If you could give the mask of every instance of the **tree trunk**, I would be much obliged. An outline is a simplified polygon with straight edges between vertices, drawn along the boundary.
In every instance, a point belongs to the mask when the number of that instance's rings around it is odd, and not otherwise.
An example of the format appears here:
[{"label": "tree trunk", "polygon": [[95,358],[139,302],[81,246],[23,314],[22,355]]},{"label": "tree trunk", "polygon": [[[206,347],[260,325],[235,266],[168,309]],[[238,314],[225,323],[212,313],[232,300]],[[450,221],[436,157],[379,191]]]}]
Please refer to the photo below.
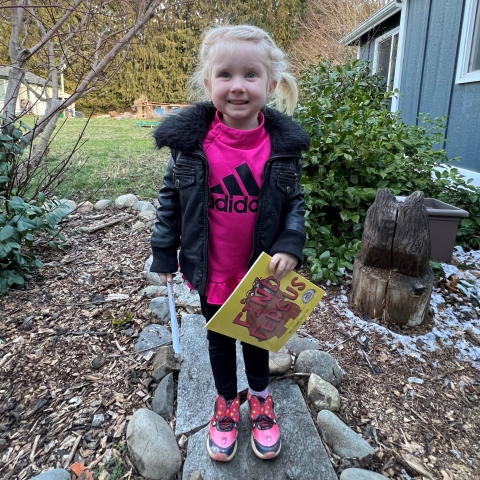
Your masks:
[{"label": "tree trunk", "polygon": [[430,253],[430,237],[427,211],[423,204],[423,192],[417,192],[406,198],[404,202],[399,202],[386,190],[379,189],[374,204],[368,210],[362,238],[362,249],[355,259],[350,299],[359,315],[366,314],[375,319],[382,319],[385,323],[415,326],[422,323],[427,313],[434,279],[429,263]]},{"label": "tree trunk", "polygon": [[22,82],[25,75],[25,69],[16,65],[12,65],[12,67],[9,74],[9,78],[6,91],[4,103],[4,110],[7,116],[7,118],[12,119],[15,114],[16,105],[20,87]]},{"label": "tree trunk", "polygon": [[351,294],[350,299],[356,312],[362,315],[366,314],[378,321],[388,324],[415,326],[423,322],[428,312],[430,299],[434,278],[433,272],[430,267],[421,277],[413,277],[402,274],[396,271],[366,266],[361,262],[359,254],[355,259]]}]

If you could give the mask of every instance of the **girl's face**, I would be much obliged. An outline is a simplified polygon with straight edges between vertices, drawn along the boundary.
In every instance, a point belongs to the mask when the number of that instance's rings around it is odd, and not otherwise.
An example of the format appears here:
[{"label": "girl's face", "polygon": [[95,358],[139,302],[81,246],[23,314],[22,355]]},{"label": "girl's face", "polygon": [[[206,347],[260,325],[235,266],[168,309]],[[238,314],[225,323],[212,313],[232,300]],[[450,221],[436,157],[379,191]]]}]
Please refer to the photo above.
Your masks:
[{"label": "girl's face", "polygon": [[254,49],[238,48],[232,54],[214,64],[211,72],[210,79],[205,79],[205,84],[216,109],[223,114],[222,120],[228,126],[242,130],[252,129],[258,127],[258,113],[265,104],[268,97],[273,93],[277,82],[268,80],[268,76],[262,55]]}]

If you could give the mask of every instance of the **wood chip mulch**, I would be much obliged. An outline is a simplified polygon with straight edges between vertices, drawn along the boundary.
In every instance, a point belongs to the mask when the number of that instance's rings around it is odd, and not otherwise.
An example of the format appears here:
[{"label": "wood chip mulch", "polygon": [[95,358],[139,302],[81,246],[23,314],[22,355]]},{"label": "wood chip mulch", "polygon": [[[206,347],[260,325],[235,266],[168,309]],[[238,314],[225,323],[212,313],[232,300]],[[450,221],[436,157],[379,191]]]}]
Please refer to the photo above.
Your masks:
[{"label": "wood chip mulch", "polygon": [[[126,454],[125,430],[130,417],[137,409],[149,406],[155,385],[151,383],[151,363],[135,354],[133,346],[138,333],[154,320],[148,308],[149,300],[137,294],[146,284],[142,273],[146,259],[150,256],[149,231],[131,234],[131,227],[136,221],[136,212],[128,211],[121,222],[89,234],[80,231],[78,227],[91,227],[108,220],[117,213],[110,211],[71,215],[62,225],[68,247],[63,251],[53,251],[39,244],[34,252],[46,265],[23,288],[12,290],[0,300],[0,478],[25,480],[48,468],[70,468],[74,462],[82,462],[94,475],[102,471],[117,472],[115,478],[137,478]],[[393,479],[423,478],[468,480],[478,478],[480,455],[478,446],[480,389],[480,374],[470,364],[455,359],[455,352],[445,346],[429,354],[426,362],[402,356],[395,345],[390,345],[378,335],[347,327],[337,309],[326,301],[323,306],[317,308],[299,333],[314,338],[337,359],[346,376],[339,389],[342,402],[340,418],[370,442],[376,451],[375,462],[365,466]],[[338,472],[351,465],[329,452]],[[337,294],[337,287],[325,287],[328,297]],[[408,382],[411,377],[423,380],[421,384]],[[92,421],[104,418],[100,426],[92,426]],[[305,379],[299,377],[298,382],[305,392]]]}]

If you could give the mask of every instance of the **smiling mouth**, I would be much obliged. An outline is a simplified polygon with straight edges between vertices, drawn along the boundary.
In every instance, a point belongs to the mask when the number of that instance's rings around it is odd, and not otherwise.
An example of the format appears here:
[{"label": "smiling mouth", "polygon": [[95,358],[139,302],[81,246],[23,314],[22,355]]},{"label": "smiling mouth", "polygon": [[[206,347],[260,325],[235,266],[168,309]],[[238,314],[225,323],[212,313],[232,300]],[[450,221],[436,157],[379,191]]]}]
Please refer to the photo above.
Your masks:
[{"label": "smiling mouth", "polygon": [[248,101],[246,100],[229,100],[228,103],[230,103],[234,105],[243,105],[248,103]]}]

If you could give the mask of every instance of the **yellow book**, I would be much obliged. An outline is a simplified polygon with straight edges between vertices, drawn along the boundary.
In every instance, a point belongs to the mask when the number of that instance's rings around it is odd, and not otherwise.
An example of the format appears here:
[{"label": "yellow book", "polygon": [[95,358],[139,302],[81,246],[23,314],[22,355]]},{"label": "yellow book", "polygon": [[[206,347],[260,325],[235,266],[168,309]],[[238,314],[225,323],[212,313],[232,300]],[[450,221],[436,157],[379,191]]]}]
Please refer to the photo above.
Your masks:
[{"label": "yellow book", "polygon": [[232,337],[236,339],[277,353],[299,327],[305,322],[310,314],[320,301],[325,292],[320,288],[295,272],[291,272],[277,282],[269,270],[269,265],[271,257],[263,252],[228,299],[206,325],[207,329]]}]

